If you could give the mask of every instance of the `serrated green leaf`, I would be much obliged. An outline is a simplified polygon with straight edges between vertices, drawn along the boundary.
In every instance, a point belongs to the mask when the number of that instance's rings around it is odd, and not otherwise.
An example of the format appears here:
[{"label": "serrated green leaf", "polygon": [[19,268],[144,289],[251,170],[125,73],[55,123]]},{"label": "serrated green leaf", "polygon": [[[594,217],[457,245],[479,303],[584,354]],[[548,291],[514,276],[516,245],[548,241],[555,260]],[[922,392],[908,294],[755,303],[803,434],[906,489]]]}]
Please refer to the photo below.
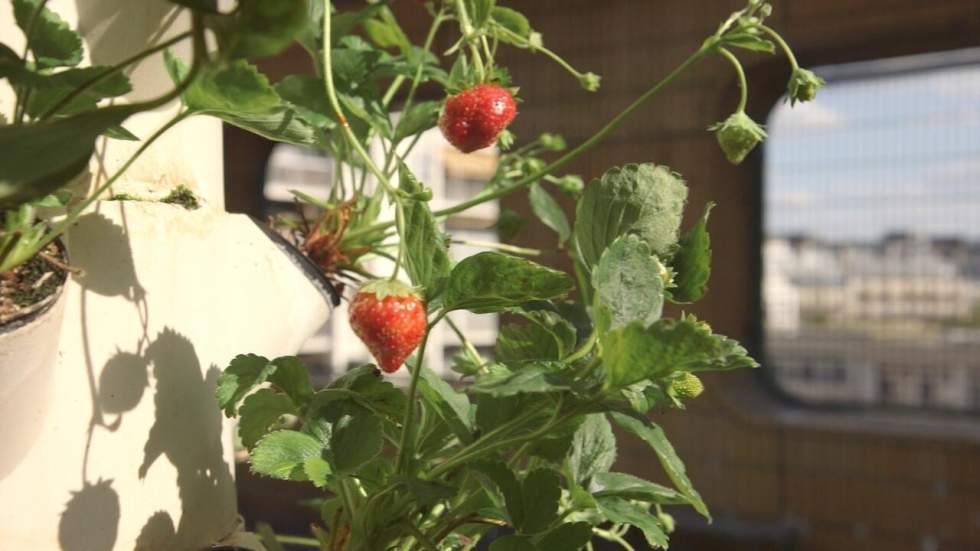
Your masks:
[{"label": "serrated green leaf", "polygon": [[494,540],[489,547],[489,551],[538,551],[538,549],[533,543],[530,537],[511,534],[500,537]]},{"label": "serrated green leaf", "polygon": [[97,139],[105,130],[120,124],[139,109],[129,104],[104,108],[42,123],[0,126],[0,150],[3,154],[0,158],[0,208],[9,208],[42,197],[67,184],[87,167]]},{"label": "serrated green leaf", "polygon": [[594,475],[608,471],[616,460],[616,440],[609,423],[602,413],[588,414],[573,436],[571,453],[569,457],[570,470],[576,482],[584,484]]},{"label": "serrated green leaf", "polygon": [[237,355],[218,378],[216,393],[218,403],[228,418],[236,415],[238,402],[256,386],[264,382],[271,371],[275,369],[271,362],[266,358],[252,354]]},{"label": "serrated green leaf", "polygon": [[531,32],[531,27],[527,18],[519,12],[510,8],[501,6],[497,6],[492,9],[491,16],[496,23],[523,38],[528,38]]},{"label": "serrated green leaf", "polygon": [[537,547],[542,550],[548,550],[577,551],[584,547],[592,538],[592,528],[590,524],[586,522],[573,522],[562,524],[545,534],[537,543]]},{"label": "serrated green leaf", "polygon": [[333,473],[329,463],[321,457],[310,457],[303,462],[303,469],[307,479],[311,482],[318,488],[322,488],[326,487],[328,477]]},{"label": "serrated green leaf", "polygon": [[[47,112],[79,87],[92,79],[110,71],[110,67],[94,66],[93,67],[73,68],[48,75],[37,74],[31,79],[32,91],[28,101],[26,111],[32,117],[39,117]],[[133,90],[129,80],[122,72],[114,72],[109,76],[102,79],[59,109],[58,114],[63,116],[77,113],[95,108],[99,100],[123,95]]]},{"label": "serrated green leaf", "polygon": [[413,104],[405,114],[404,112],[395,130],[394,139],[397,143],[407,137],[413,136],[434,127],[436,125],[441,108],[443,102],[435,101],[424,101]]},{"label": "serrated green leaf", "polygon": [[531,323],[503,325],[500,331],[495,349],[494,356],[498,361],[509,362],[532,360],[561,360],[574,349],[577,339],[576,328],[556,312],[544,309],[534,310],[523,309],[517,313]]},{"label": "serrated green leaf", "polygon": [[325,417],[332,425],[328,453],[331,459],[331,465],[337,473],[354,473],[364,464],[380,453],[383,445],[383,436],[381,426],[381,420],[365,408],[353,402],[340,402],[336,407],[328,408]]},{"label": "serrated green leaf", "polygon": [[623,234],[635,234],[648,244],[652,253],[659,256],[667,255],[676,243],[684,205],[687,198],[687,186],[681,178],[667,167],[647,163],[643,164],[630,164],[608,170],[600,179],[593,180],[585,189],[577,205],[574,232],[580,255],[589,268],[595,265],[608,245]]},{"label": "serrated green leaf", "polygon": [[498,397],[512,396],[518,394],[528,394],[563,391],[571,388],[571,381],[559,373],[554,372],[556,368],[542,363],[531,363],[512,370],[500,364],[491,367],[488,374],[478,377],[476,381],[470,388],[470,392],[481,394],[491,394]]},{"label": "serrated green leaf", "polygon": [[614,523],[627,524],[636,527],[642,531],[648,544],[652,547],[667,549],[668,539],[666,534],[658,522],[656,517],[649,512],[646,508],[616,497],[605,497],[597,500],[600,511],[605,517]]},{"label": "serrated green leaf", "polygon": [[288,396],[276,392],[271,389],[262,389],[246,397],[239,409],[239,418],[238,429],[243,445],[251,450],[256,444],[282,416],[287,414],[298,415],[299,413],[295,405]]},{"label": "serrated green leaf", "polygon": [[424,506],[430,506],[447,499],[454,497],[457,493],[458,489],[448,485],[438,482],[422,480],[417,478],[400,477],[396,477],[393,485],[403,488],[420,504]]},{"label": "serrated green leaf", "polygon": [[[422,286],[425,290],[425,301],[429,305],[440,293],[450,272],[450,262],[447,245],[448,241],[445,235],[439,227],[426,201],[418,200],[408,200],[404,210],[404,233],[401,237],[406,249],[405,268],[413,285]],[[424,187],[403,163],[399,168],[399,181],[400,189],[410,195],[422,194]]]},{"label": "serrated green leaf", "polygon": [[564,296],[572,289],[573,283],[567,274],[534,263],[530,261],[494,252],[483,252],[462,260],[452,270],[444,299],[444,307],[448,310],[463,309],[478,313],[496,312],[534,300],[547,300]]},{"label": "serrated green leaf", "polygon": [[308,0],[239,0],[234,16],[221,20],[222,25],[217,26],[217,33],[221,49],[229,56],[235,58],[272,56],[277,54],[290,45],[306,27],[308,19]]},{"label": "serrated green leaf", "polygon": [[677,489],[700,514],[710,520],[710,514],[700,495],[695,489],[686,472],[685,466],[666,436],[662,428],[645,418],[642,419],[617,412],[611,412],[612,418],[619,426],[635,435],[648,444],[655,452],[666,473]]},{"label": "serrated green leaf", "polygon": [[611,331],[600,337],[602,347],[607,389],[621,388],[643,380],[661,376],[677,371],[712,371],[727,370],[758,365],[736,341],[723,336],[711,333],[710,327],[690,316],[685,316],[679,320],[663,319],[646,329],[639,321]]},{"label": "serrated green leaf", "polygon": [[591,490],[596,497],[605,497],[610,496],[664,505],[669,504],[679,504],[688,503],[688,499],[675,490],[640,478],[626,473],[605,472],[596,474],[592,479]]},{"label": "serrated green leaf", "polygon": [[[226,122],[272,140],[307,146],[318,146],[325,140],[321,131],[303,119],[278,96],[265,75],[261,74],[254,66],[242,59],[223,66],[208,68],[201,71],[182,97],[185,105],[192,111],[217,117]],[[189,70],[185,64],[167,51],[164,56],[166,65],[172,79],[177,83],[185,78]]]},{"label": "serrated green leaf", "polygon": [[706,227],[709,216],[714,204],[709,202],[706,206],[703,214],[696,224],[680,238],[678,248],[670,262],[675,275],[674,279],[675,287],[670,290],[672,302],[687,303],[698,301],[705,295],[711,271],[711,259],[710,236]]},{"label": "serrated green leaf", "polygon": [[546,468],[540,468],[532,471],[524,478],[522,485],[524,520],[518,526],[522,533],[535,534],[545,531],[557,518],[559,501],[561,494],[560,478],[557,472]]},{"label": "serrated green leaf", "polygon": [[571,228],[564,212],[561,207],[547,191],[540,185],[536,183],[530,187],[529,194],[530,205],[535,215],[547,226],[553,230],[558,234],[559,241],[559,245],[565,244],[571,235]]},{"label": "serrated green leaf", "polygon": [[309,123],[324,129],[331,129],[336,127],[336,118],[326,97],[324,81],[320,78],[310,75],[288,75],[275,85],[275,89],[278,94],[298,115]]},{"label": "serrated green leaf", "polygon": [[596,300],[608,311],[610,326],[604,330],[622,327],[634,321],[640,322],[644,326],[648,326],[661,318],[664,300],[664,283],[661,277],[662,265],[652,254],[647,244],[636,235],[624,235],[612,242],[603,253],[592,274],[592,284],[596,291]]},{"label": "serrated green leaf", "polygon": [[82,60],[83,46],[81,38],[59,15],[45,7],[38,12],[38,8],[42,5],[42,0],[12,0],[14,15],[17,24],[24,32],[25,36],[30,36],[30,48],[36,59],[38,67],[43,68],[76,65]]},{"label": "serrated green leaf", "polygon": [[319,457],[323,446],[319,440],[307,434],[290,430],[280,430],[268,434],[257,443],[250,456],[251,471],[264,475],[285,480],[307,480],[304,468],[305,463],[309,458]]},{"label": "serrated green leaf", "polygon": [[487,477],[498,489],[503,497],[509,519],[514,526],[523,526],[525,515],[524,502],[522,486],[513,472],[503,461],[485,461],[474,465],[473,469]]},{"label": "serrated green leaf", "polygon": [[423,367],[420,375],[419,388],[423,398],[428,402],[459,438],[465,442],[472,441],[471,405],[467,396],[455,390],[438,375],[429,369]]},{"label": "serrated green leaf", "polygon": [[274,369],[269,372],[267,380],[287,394],[296,405],[301,407],[310,402],[313,392],[306,366],[296,357],[287,356],[278,358],[272,361]]}]

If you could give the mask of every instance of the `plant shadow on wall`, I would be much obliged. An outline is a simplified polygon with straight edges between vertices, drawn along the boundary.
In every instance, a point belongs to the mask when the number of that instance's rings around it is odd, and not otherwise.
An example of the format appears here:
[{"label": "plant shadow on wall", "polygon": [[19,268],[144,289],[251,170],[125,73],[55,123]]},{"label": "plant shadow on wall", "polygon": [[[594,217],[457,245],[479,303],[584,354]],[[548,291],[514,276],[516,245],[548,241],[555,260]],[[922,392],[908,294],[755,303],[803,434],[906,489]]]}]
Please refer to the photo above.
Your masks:
[{"label": "plant shadow on wall", "polygon": [[[124,413],[136,407],[140,402],[147,383],[147,363],[142,351],[147,344],[146,328],[148,321],[145,294],[136,277],[131,251],[125,230],[101,214],[94,213],[81,216],[71,235],[86,236],[86,240],[78,240],[71,249],[73,267],[77,269],[75,280],[80,287],[80,324],[86,373],[92,402],[92,408],[82,466],[82,489],[71,494],[59,523],[59,542],[63,551],[100,551],[113,549],[117,537],[120,514],[119,496],[112,487],[112,479],[89,482],[87,470],[91,444],[95,429],[100,428],[113,432],[121,425]],[[135,304],[144,332],[138,340],[136,353],[118,352],[103,366],[97,386],[89,332],[89,322],[98,316],[89,316],[88,299],[89,293],[110,297],[121,296]],[[107,422],[103,414],[112,414],[116,416],[112,422]]]},{"label": "plant shadow on wall", "polygon": [[192,343],[184,336],[168,328],[161,332],[147,350],[146,357],[149,361],[156,384],[155,395],[156,419],[145,445],[143,461],[139,468],[139,477],[144,479],[156,461],[164,454],[177,471],[177,481],[182,508],[180,519],[176,525],[167,513],[160,511],[151,516],[144,526],[137,543],[139,549],[190,549],[193,544],[207,538],[201,531],[210,529],[200,519],[209,517],[214,505],[226,498],[233,481],[229,465],[223,461],[221,437],[222,423],[214,395],[219,370],[213,365],[203,374]]},{"label": "plant shadow on wall", "polygon": [[[93,65],[114,65],[135,52],[140,51],[156,43],[161,35],[171,28],[180,11],[174,4],[162,0],[135,2],[128,0],[76,0],[75,4],[79,19],[77,28],[82,32],[88,34],[94,29],[98,29],[97,36],[86,36],[86,43]],[[158,29],[154,34],[146,33],[145,29]]]},{"label": "plant shadow on wall", "polygon": [[[137,541],[138,549],[185,549],[189,542],[203,539],[192,521],[207,516],[207,511],[232,484],[230,468],[223,460],[221,442],[221,420],[213,395],[218,372],[213,366],[204,374],[193,345],[188,338],[167,327],[151,339],[148,333],[149,314],[144,291],[137,278],[125,225],[118,225],[102,214],[89,214],[80,218],[73,235],[84,236],[73,249],[72,265],[80,270],[75,279],[81,288],[81,326],[86,367],[92,400],[92,411],[82,471],[82,488],[70,496],[59,525],[59,542],[63,551],[110,551],[116,543],[121,512],[119,497],[110,480],[89,481],[87,469],[93,435],[96,430],[116,431],[123,423],[125,414],[141,404],[152,381],[154,385],[155,421],[144,445],[144,457],[138,471],[139,478],[144,480],[162,455],[176,468],[182,511],[177,523],[166,511],[156,511],[144,524]],[[88,329],[104,314],[92,310],[89,293],[110,297],[123,297],[132,302],[136,309],[142,331],[131,351],[119,350],[96,372]]]}]

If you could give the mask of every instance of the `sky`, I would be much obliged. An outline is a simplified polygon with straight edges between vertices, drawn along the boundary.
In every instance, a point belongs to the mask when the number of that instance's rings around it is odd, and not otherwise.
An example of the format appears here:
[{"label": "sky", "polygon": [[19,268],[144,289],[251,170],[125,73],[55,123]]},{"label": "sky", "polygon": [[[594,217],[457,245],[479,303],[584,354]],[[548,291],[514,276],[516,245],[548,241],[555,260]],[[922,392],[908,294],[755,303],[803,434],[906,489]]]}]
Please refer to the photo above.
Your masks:
[{"label": "sky", "polygon": [[[829,81],[814,102],[789,107],[788,103],[777,104],[766,123],[769,136],[765,146],[765,223],[767,235],[805,234],[831,240],[873,241],[888,233],[901,231],[930,236],[957,236],[980,242],[980,49],[949,54],[961,60],[973,59],[971,64],[867,78],[895,61],[876,62],[815,69]],[[910,65],[942,64],[943,58],[934,54],[928,59],[903,58]],[[851,78],[833,80],[834,74],[850,74]]]}]

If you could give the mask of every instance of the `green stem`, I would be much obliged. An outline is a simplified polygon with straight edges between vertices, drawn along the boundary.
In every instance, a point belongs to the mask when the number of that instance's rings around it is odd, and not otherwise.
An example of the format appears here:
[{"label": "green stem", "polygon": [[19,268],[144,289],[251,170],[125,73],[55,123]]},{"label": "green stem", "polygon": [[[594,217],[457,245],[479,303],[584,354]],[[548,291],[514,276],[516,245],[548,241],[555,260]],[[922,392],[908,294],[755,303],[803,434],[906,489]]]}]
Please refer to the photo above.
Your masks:
[{"label": "green stem", "polygon": [[470,50],[473,63],[480,81],[483,82],[486,80],[486,72],[478,49],[473,40],[474,29],[468,15],[464,0],[455,0],[456,10],[460,23],[463,39],[467,44]]},{"label": "green stem", "polygon": [[[572,150],[543,168],[508,186],[503,186],[491,192],[480,194],[468,200],[435,212],[437,216],[446,217],[463,211],[488,201],[498,199],[540,180],[544,176],[560,169],[603,141],[629,117],[647,101],[713,50],[717,44],[717,40],[709,40],[664,78],[644,93],[592,136]],[[348,237],[352,238],[371,233],[391,226],[393,222],[387,221],[349,232]]]},{"label": "green stem", "polygon": [[495,442],[493,440],[525,422],[529,418],[550,404],[542,402],[510,421],[485,434],[481,438],[462,449],[445,462],[435,467],[430,474],[430,478],[435,478],[472,459],[490,451],[521,443],[525,440],[536,438],[550,430],[557,417],[559,410],[553,415],[551,420],[535,431],[521,436]]},{"label": "green stem", "polygon": [[[409,441],[415,433],[414,418],[416,409],[415,405],[418,383],[424,363],[424,354],[432,328],[448,313],[444,310],[440,310],[431,323],[427,325],[412,371],[405,411],[403,418],[404,419],[395,466],[395,473],[403,473]],[[412,450],[416,446],[412,441]]]},{"label": "green stem", "polygon": [[189,30],[173,37],[153,47],[138,53],[114,65],[83,83],[42,114],[38,119],[44,121],[59,111],[80,95],[97,84],[128,66],[138,62],[147,57],[165,49],[187,38],[192,36],[193,32]]},{"label": "green stem", "polygon": [[[375,163],[363,146],[355,136],[342,110],[337,96],[332,73],[332,58],[330,49],[325,46],[323,57],[324,77],[327,99],[335,113],[346,139],[371,172],[390,195],[393,201],[399,200],[388,179]],[[323,44],[330,44],[331,38],[331,10],[325,8],[323,26]]]},{"label": "green stem", "polygon": [[532,46],[528,40],[503,26],[496,25],[496,29],[507,36],[515,43],[519,45],[518,47],[531,50],[533,52],[540,52],[558,64],[570,74],[579,80],[583,79],[586,75],[576,69],[559,55],[545,46]]},{"label": "green stem", "polygon": [[284,535],[276,534],[275,539],[279,542],[292,545],[298,545],[320,549],[320,543],[318,539],[298,536]]},{"label": "green stem", "polygon": [[796,71],[799,67],[796,57],[789,46],[781,36],[773,29],[761,23],[758,27],[773,38],[784,52],[791,66],[792,70]]},{"label": "green stem", "polygon": [[626,551],[635,551],[632,545],[616,532],[604,530],[597,528],[593,528],[593,533],[602,538],[618,544]]},{"label": "green stem", "polygon": [[520,255],[533,256],[540,256],[543,252],[538,249],[526,248],[504,243],[476,240],[452,240],[450,243],[475,247],[495,249]]},{"label": "green stem", "polygon": [[580,359],[589,353],[594,346],[597,340],[597,330],[593,329],[589,336],[582,345],[563,360],[565,362],[570,364]]},{"label": "green stem", "polygon": [[740,100],[736,112],[740,113],[744,112],[747,102],[748,93],[746,76],[743,68],[737,57],[728,50],[722,47],[717,49],[721,55],[730,61],[736,71],[740,93]]}]

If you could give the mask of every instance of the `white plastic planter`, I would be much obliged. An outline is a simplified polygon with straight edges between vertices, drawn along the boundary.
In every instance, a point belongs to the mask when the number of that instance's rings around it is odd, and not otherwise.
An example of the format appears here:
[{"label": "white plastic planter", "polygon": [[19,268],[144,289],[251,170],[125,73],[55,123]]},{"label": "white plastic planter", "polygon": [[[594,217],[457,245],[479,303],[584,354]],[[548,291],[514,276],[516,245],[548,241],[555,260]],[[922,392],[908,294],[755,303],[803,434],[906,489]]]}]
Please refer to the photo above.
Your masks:
[{"label": "white plastic planter", "polygon": [[47,414],[53,382],[53,369],[56,359],[65,303],[65,284],[57,292],[37,305],[34,310],[21,317],[0,325],[0,419],[4,419],[0,426],[0,480],[17,467],[36,440]]},{"label": "white plastic planter", "polygon": [[[143,154],[114,189],[138,197],[159,197],[177,185],[187,185],[205,204],[196,211],[154,202],[97,202],[65,236],[72,265],[84,271],[70,279],[51,316],[64,309],[58,345],[38,345],[36,355],[53,359],[48,370],[35,371],[40,381],[23,382],[12,395],[0,398],[4,426],[25,442],[15,451],[7,440],[0,441],[0,465],[9,465],[0,476],[0,548],[75,551],[192,551],[218,544],[242,543],[233,476],[233,423],[221,416],[214,395],[216,377],[237,353],[251,352],[271,357],[292,354],[329,318],[329,298],[325,288],[248,217],[223,212],[221,124],[213,118],[193,117],[176,126]],[[47,5],[83,31],[87,60],[108,66],[144,48],[149,37],[161,40],[187,29],[187,17],[171,18],[178,5],[164,0],[51,0]],[[145,60],[131,76],[135,90],[126,101],[155,97],[172,86],[158,56]],[[89,173],[113,174],[139,144],[134,142],[109,141],[98,145]],[[178,110],[175,104],[128,119],[124,126],[138,136],[147,137]],[[7,3],[0,3],[0,40],[19,51],[24,45]],[[11,94],[0,85],[0,110],[9,111]],[[0,358],[0,377],[18,368]]]}]

